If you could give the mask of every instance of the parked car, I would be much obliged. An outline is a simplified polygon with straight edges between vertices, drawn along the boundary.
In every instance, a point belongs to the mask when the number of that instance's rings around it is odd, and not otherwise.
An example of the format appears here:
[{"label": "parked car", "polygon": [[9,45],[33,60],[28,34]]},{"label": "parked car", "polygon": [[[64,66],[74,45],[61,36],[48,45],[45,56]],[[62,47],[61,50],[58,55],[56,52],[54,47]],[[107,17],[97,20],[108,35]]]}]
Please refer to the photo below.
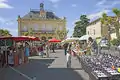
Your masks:
[{"label": "parked car", "polygon": [[101,39],[100,43],[99,44],[100,47],[103,48],[108,48],[108,44],[109,44],[107,39]]},{"label": "parked car", "polygon": [[118,48],[119,51],[120,49],[120,45],[119,44],[117,48]]}]

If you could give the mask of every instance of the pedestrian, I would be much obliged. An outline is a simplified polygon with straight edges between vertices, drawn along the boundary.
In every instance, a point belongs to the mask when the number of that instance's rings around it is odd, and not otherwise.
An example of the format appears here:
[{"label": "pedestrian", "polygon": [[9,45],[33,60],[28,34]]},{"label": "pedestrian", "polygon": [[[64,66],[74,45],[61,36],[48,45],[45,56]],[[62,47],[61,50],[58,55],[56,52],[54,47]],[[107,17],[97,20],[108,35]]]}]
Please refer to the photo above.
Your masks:
[{"label": "pedestrian", "polygon": [[25,62],[27,62],[28,64],[29,60],[28,58],[30,54],[30,47],[28,43],[26,41],[25,44]]},{"label": "pedestrian", "polygon": [[96,40],[93,40],[92,37],[89,37],[88,40],[88,48],[91,54],[91,55],[96,54],[98,54],[98,46]]},{"label": "pedestrian", "polygon": [[2,66],[2,51],[0,47],[0,69]]},{"label": "pedestrian", "polygon": [[64,49],[64,53],[66,57],[67,52],[67,48],[69,43],[66,43],[63,45]]},{"label": "pedestrian", "polygon": [[52,47],[53,53],[55,53],[55,44],[53,42]]},{"label": "pedestrian", "polygon": [[38,48],[39,54],[43,59],[44,52],[43,45],[41,44]]},{"label": "pedestrian", "polygon": [[66,59],[67,57],[67,68],[71,68],[71,46],[72,46],[70,42],[67,49]]},{"label": "pedestrian", "polygon": [[46,56],[48,59],[49,55],[49,46],[47,41],[45,48],[46,48]]},{"label": "pedestrian", "polygon": [[13,51],[11,47],[10,50],[8,54],[8,65],[10,66],[14,66],[14,62]]}]

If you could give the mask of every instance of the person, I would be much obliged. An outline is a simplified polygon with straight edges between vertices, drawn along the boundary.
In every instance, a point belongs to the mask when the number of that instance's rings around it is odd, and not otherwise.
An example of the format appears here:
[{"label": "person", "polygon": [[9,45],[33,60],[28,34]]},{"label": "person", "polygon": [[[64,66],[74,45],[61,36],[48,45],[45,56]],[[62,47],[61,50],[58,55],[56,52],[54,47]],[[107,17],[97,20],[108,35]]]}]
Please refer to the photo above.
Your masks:
[{"label": "person", "polygon": [[53,53],[55,53],[55,49],[54,51],[55,48],[55,44],[53,42],[52,47]]},{"label": "person", "polygon": [[38,48],[39,54],[40,55],[41,55],[43,59],[44,51],[42,43]]},{"label": "person", "polygon": [[62,46],[64,47],[64,53],[66,57],[67,51],[68,43],[66,43]]},{"label": "person", "polygon": [[0,47],[0,69],[2,66],[2,51]]},{"label": "person", "polygon": [[89,37],[88,40],[88,46],[89,50],[91,53],[91,55],[99,53],[98,52],[98,46],[96,40],[93,40],[92,37]]},{"label": "person", "polygon": [[28,64],[29,61],[28,58],[30,54],[29,44],[26,42],[25,43],[25,60]]},{"label": "person", "polygon": [[67,68],[71,68],[71,48],[72,44],[70,42],[68,45],[66,57],[67,59]]},{"label": "person", "polygon": [[46,49],[46,56],[48,59],[49,55],[49,46],[47,42],[45,47]]},{"label": "person", "polygon": [[14,61],[13,52],[12,48],[9,49],[8,60],[8,65],[10,66],[14,66]]}]

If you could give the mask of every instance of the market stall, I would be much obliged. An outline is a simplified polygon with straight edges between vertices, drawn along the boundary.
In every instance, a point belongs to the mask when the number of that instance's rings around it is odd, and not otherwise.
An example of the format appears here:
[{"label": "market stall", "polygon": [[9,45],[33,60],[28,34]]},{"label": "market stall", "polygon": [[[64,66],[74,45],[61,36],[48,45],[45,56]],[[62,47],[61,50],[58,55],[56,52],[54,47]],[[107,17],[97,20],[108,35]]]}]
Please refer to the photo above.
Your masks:
[{"label": "market stall", "polygon": [[101,55],[88,56],[84,56],[86,55],[81,56],[81,64],[83,69],[89,74],[90,80],[119,80],[120,78],[120,70],[119,72],[120,66],[120,58],[112,56],[113,55],[107,54],[99,54]]},{"label": "market stall", "polygon": [[[3,51],[5,55],[5,59],[4,60],[6,61],[3,61],[7,64],[14,64],[14,66],[16,66],[22,63],[25,63],[20,61],[25,61],[23,60],[24,58],[24,45],[25,41],[36,41],[40,39],[36,38],[31,37],[33,38],[27,37],[3,37],[1,38],[0,39],[1,42],[2,46],[1,44],[2,50]],[[8,45],[7,43],[8,40],[12,42],[8,42],[12,44]],[[22,46],[17,44],[19,41],[22,45]]]}]

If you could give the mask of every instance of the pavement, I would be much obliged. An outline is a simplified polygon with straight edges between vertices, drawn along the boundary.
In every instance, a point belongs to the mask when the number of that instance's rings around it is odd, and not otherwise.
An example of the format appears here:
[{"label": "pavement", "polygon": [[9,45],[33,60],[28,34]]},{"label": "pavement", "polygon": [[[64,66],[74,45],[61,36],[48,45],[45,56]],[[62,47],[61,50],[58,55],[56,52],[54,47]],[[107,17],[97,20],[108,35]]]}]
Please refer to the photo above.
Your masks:
[{"label": "pavement", "polygon": [[70,69],[66,68],[66,58],[64,54],[64,51],[62,50],[56,50],[56,53],[50,53],[50,58],[42,58],[38,56],[30,57],[30,63],[21,65],[16,67],[8,67],[2,70],[0,70],[0,80],[89,80],[89,76],[88,75],[81,67],[81,65],[75,57],[72,57],[72,68]]}]

